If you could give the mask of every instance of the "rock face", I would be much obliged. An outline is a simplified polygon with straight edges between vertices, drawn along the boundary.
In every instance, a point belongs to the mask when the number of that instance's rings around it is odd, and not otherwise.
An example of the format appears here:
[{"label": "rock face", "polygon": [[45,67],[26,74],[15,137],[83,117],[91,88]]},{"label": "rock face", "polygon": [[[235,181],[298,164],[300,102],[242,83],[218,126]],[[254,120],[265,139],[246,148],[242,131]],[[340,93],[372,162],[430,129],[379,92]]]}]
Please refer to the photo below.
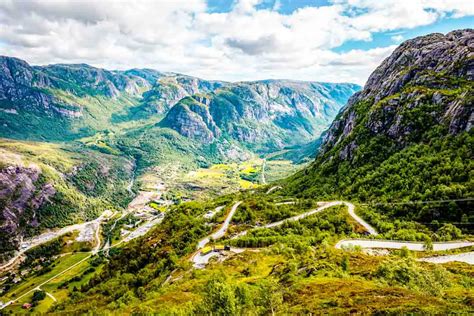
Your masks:
[{"label": "rock face", "polygon": [[195,94],[212,92],[214,90],[227,84],[228,83],[217,81],[208,81],[193,77],[177,74],[170,74],[159,79],[152,89],[143,94],[142,107],[152,113],[156,113],[163,114],[175,105],[180,100],[184,98]]},{"label": "rock face", "polygon": [[348,141],[353,130],[362,123],[372,135],[384,135],[393,140],[401,147],[419,138],[424,131],[438,124],[448,124],[450,133],[454,134],[470,130],[474,122],[472,82],[474,78],[474,30],[460,30],[445,34],[433,34],[409,40],[400,45],[370,76],[363,90],[353,96],[325,135],[321,152],[326,152],[341,143],[339,155],[342,159],[350,158],[361,141],[354,137]]},{"label": "rock face", "polygon": [[12,165],[0,170],[0,199],[1,203],[0,222],[1,223],[0,230],[7,238],[0,238],[1,243],[0,247],[3,251],[17,248],[19,241],[20,232],[27,226],[36,227],[39,225],[37,213],[38,209],[54,195],[56,191],[52,185],[48,183],[37,183],[41,172],[40,168],[34,165],[26,167]]},{"label": "rock face", "polygon": [[[473,81],[474,65],[474,30],[461,30],[445,34],[432,34],[407,41],[395,50],[373,73],[362,91],[354,95],[332,124],[323,138],[323,143],[314,163],[306,169],[288,180],[287,187],[296,195],[342,197],[371,204],[373,209],[389,218],[400,218],[424,223],[441,222],[453,222],[474,221],[473,204],[469,199],[473,197],[472,180],[474,139],[473,135],[474,89]],[[391,228],[380,225],[387,233]],[[402,201],[411,204],[387,203]]]},{"label": "rock face", "polygon": [[165,127],[169,127],[175,130],[184,136],[198,140],[203,143],[208,143],[213,141],[221,135],[221,132],[215,123],[209,111],[208,102],[209,104],[210,99],[206,97],[186,97],[183,99],[170,110],[164,119],[160,122],[160,126]]},{"label": "rock face", "polygon": [[52,96],[35,87],[35,81],[43,84],[49,80],[41,75],[36,75],[35,70],[22,60],[0,56],[0,104],[5,110],[15,111],[22,109],[39,112],[44,111],[49,111],[51,115],[55,113],[59,113],[59,108],[54,105],[60,102]]},{"label": "rock face", "polygon": [[306,143],[316,138],[334,117],[344,102],[358,89],[358,85],[344,84],[332,84],[278,80],[269,80],[254,82],[244,82],[233,84],[228,84],[208,94],[197,94],[179,101],[168,113],[159,125],[171,128],[188,137],[205,142],[215,141],[224,136],[258,150],[276,150],[288,146]]}]

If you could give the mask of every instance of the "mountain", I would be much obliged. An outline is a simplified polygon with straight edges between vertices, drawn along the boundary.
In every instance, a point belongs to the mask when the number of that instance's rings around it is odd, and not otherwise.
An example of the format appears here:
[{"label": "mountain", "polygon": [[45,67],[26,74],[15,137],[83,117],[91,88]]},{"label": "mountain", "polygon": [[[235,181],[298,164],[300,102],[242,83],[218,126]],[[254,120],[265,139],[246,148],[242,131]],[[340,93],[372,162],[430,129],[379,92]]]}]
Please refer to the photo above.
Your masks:
[{"label": "mountain", "polygon": [[[473,134],[474,115],[473,111],[474,97],[473,91],[474,65],[473,52],[474,30],[461,30],[445,34],[432,34],[407,41],[401,45],[372,73],[362,91],[354,95],[325,133],[318,157],[312,165],[289,180],[290,191],[305,196],[341,196],[362,202],[379,203],[387,202],[452,200],[472,198],[474,193],[472,180],[474,139]],[[429,223],[433,221],[473,222],[472,202],[466,202],[379,206],[385,215],[407,218]]]},{"label": "mountain", "polygon": [[0,135],[20,139],[69,140],[91,135],[105,128],[111,128],[123,121],[133,120],[127,111],[138,105],[142,105],[148,108],[157,107],[154,103],[159,101],[160,111],[167,109],[184,96],[200,91],[199,86],[206,92],[207,82],[191,77],[173,74],[169,75],[154,70],[144,69],[134,69],[126,71],[109,71],[84,64],[36,66],[31,66],[24,61],[9,57],[0,57],[0,118],[1,122]]},{"label": "mountain", "polygon": [[[174,73],[164,73],[148,69],[133,69],[125,71],[110,71],[81,64],[65,65],[31,66],[24,61],[8,57],[0,57],[0,136],[19,139],[61,141],[78,139],[106,131],[122,131],[160,122],[159,126],[174,129],[180,134],[195,140],[207,141],[217,139],[221,136],[228,137],[249,147],[272,150],[286,146],[290,140],[298,139],[298,144],[313,140],[331,121],[340,108],[359,87],[353,84],[332,84],[278,80],[234,83],[211,81]],[[195,105],[201,104],[204,112],[189,110],[189,102]],[[192,128],[186,132],[186,127]]]},{"label": "mountain", "polygon": [[127,188],[133,173],[133,162],[126,158],[92,151],[77,144],[58,144],[31,142],[20,142],[1,138],[0,147],[0,252],[3,256],[16,249],[22,237],[30,237],[47,228],[54,228],[94,219],[106,209],[125,207],[132,197]]},{"label": "mountain", "polygon": [[[122,71],[111,71],[82,64],[59,64],[43,66],[32,66],[20,59],[2,56],[0,60],[0,138],[0,147],[4,152],[0,173],[1,179],[0,198],[2,209],[0,216],[0,230],[5,238],[0,240],[2,249],[12,250],[23,236],[30,236],[47,228],[57,227],[92,218],[105,208],[123,208],[132,197],[124,190],[132,179],[172,161],[188,170],[228,161],[246,160],[255,153],[264,154],[287,146],[304,144],[317,138],[321,130],[327,127],[341,106],[359,87],[353,84],[328,84],[279,80],[233,83],[205,80],[181,74],[161,72],[149,69],[133,69]],[[53,159],[68,156],[68,162]],[[305,153],[297,155],[299,160],[305,157]]]},{"label": "mountain", "polygon": [[268,81],[246,82],[227,85],[207,94],[199,94],[180,100],[168,113],[160,123],[161,126],[171,128],[183,135],[204,142],[210,142],[222,138],[230,139],[258,152],[269,152],[288,147],[305,144],[317,138],[339,110],[343,102],[358,89],[358,85],[303,82],[280,80],[266,80]]}]

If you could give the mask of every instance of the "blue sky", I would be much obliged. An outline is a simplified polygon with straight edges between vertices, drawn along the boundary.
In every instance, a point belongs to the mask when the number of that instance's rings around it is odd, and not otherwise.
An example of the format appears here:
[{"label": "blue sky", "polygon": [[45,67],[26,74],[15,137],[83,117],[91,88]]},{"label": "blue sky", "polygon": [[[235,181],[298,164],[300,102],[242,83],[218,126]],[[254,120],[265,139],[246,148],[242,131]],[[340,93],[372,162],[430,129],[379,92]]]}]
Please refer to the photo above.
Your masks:
[{"label": "blue sky", "polygon": [[[431,24],[414,28],[402,28],[385,32],[378,32],[373,34],[371,40],[367,41],[349,41],[338,47],[332,50],[339,52],[346,52],[355,49],[367,49],[391,45],[402,42],[404,40],[436,32],[442,33],[446,33],[456,29],[469,28],[474,28],[474,16],[466,16],[459,18],[454,17],[450,13],[447,16]],[[258,9],[274,10],[286,15],[291,14],[296,10],[308,7],[314,7],[331,6],[334,2],[325,0],[263,0],[255,7]],[[208,0],[208,12],[230,12],[235,2],[234,0]],[[397,36],[398,34],[398,38],[393,38]],[[466,0],[466,3],[470,2]]]},{"label": "blue sky", "polygon": [[85,63],[110,69],[147,68],[184,73],[205,78],[231,81],[269,79],[289,79],[334,82],[352,82],[363,84],[372,71],[404,40],[435,32],[446,33],[455,29],[474,28],[474,7],[471,0],[208,0],[138,0],[134,1],[92,0],[30,0],[26,1],[0,1],[0,54],[22,58],[32,64],[69,63]]},{"label": "blue sky", "polygon": [[[278,8],[277,11],[283,14],[290,14],[296,10],[300,8],[309,7],[315,7],[329,5],[332,3],[330,1],[320,0],[279,0],[281,1],[273,0],[263,0],[260,4],[256,5],[257,9],[271,9]],[[217,12],[227,12],[231,10],[233,5],[236,2],[232,0],[209,0],[208,3],[210,11]]]},{"label": "blue sky", "polygon": [[[453,30],[467,28],[474,28],[474,23],[472,15],[467,17],[457,18],[446,18],[429,25],[417,27],[412,29],[403,29],[385,32],[373,33],[371,41],[349,41],[333,50],[337,52],[346,52],[352,49],[368,49],[392,45],[394,43],[399,43],[404,40],[432,33],[447,33]],[[399,40],[392,38],[397,35],[401,36]]]}]

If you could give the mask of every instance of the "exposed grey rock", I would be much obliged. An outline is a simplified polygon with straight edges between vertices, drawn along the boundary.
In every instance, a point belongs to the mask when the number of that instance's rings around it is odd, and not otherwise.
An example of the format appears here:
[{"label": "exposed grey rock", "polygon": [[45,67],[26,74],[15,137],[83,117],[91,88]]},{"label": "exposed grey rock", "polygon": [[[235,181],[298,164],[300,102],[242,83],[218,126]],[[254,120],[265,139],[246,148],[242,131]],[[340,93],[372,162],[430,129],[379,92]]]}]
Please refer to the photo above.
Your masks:
[{"label": "exposed grey rock", "polygon": [[[359,124],[363,124],[375,135],[383,134],[403,145],[412,133],[416,132],[416,128],[412,127],[413,122],[405,122],[404,113],[405,109],[412,110],[422,106],[432,105],[433,111],[426,113],[438,124],[446,124],[449,128],[449,132],[453,134],[469,130],[472,126],[473,109],[472,102],[474,97],[472,87],[463,83],[470,82],[474,79],[474,33],[472,29],[451,32],[445,35],[441,34],[433,34],[416,38],[402,43],[370,76],[363,90],[353,96],[325,134],[321,152],[326,152],[348,136],[353,129]],[[345,159],[350,157],[349,152],[354,148],[352,144],[341,149],[341,157]],[[365,103],[368,112],[355,114],[355,107]],[[461,94],[453,94],[449,92],[458,88],[462,83],[465,91]]]},{"label": "exposed grey rock", "polygon": [[[13,246],[17,246],[22,229],[22,221],[26,221],[30,225],[34,226],[38,224],[35,213],[56,191],[51,185],[47,183],[39,185],[36,183],[42,171],[37,166],[33,165],[27,167],[10,165],[0,170],[0,203],[2,206],[0,213],[0,232],[9,236],[9,243]],[[29,211],[29,215],[24,213]]]},{"label": "exposed grey rock", "polygon": [[328,124],[348,97],[357,90],[358,86],[350,84],[332,84],[283,80],[265,80],[265,81],[229,83],[212,92],[205,94],[196,94],[192,96],[193,102],[188,98],[180,100],[169,112],[159,125],[172,128],[184,136],[199,140],[212,141],[218,140],[220,136],[226,135],[238,142],[244,143],[253,148],[265,148],[269,150],[277,150],[287,146],[298,145],[314,140]]}]

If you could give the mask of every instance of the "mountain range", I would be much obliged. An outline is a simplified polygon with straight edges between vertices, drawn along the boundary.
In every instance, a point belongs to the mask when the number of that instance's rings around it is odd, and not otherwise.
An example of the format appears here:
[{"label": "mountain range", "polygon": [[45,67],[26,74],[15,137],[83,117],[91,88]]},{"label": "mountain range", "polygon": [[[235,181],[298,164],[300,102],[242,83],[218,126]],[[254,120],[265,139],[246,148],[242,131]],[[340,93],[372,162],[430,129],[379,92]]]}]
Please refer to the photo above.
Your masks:
[{"label": "mountain range", "polygon": [[360,87],[353,84],[338,84],[277,80],[232,83],[206,80],[179,74],[163,73],[148,69],[136,69],[124,71],[110,71],[89,66],[84,64],[66,65],[31,66],[24,61],[15,58],[1,57],[0,62],[0,136],[21,139],[54,141],[75,140],[106,130],[121,131],[148,124],[155,124],[172,129],[184,136],[207,143],[212,140],[228,139],[243,144],[245,148],[267,150],[275,150],[313,140],[323,131],[347,100]]},{"label": "mountain range", "polygon": [[[137,193],[136,176],[150,177],[166,164],[184,165],[197,174],[218,178],[232,171],[226,161],[239,161],[258,154],[262,159],[261,174],[274,156],[307,162],[300,170],[277,181],[211,198],[158,205],[157,200],[146,204],[153,220],[147,223],[141,208],[136,214],[115,212],[97,230],[97,250],[69,252],[69,234],[30,250],[18,272],[5,275],[3,289],[11,311],[21,310],[16,302],[39,301],[41,310],[59,314],[102,313],[141,313],[205,315],[344,314],[430,314],[471,313],[474,300],[472,258],[474,223],[474,133],[474,30],[468,29],[442,34],[430,34],[405,41],[375,69],[362,89],[356,85],[276,80],[228,83],[148,70],[109,71],[82,65],[29,66],[26,62],[7,57],[2,58],[0,89],[1,125],[0,164],[1,248],[5,258],[13,254],[22,239],[50,228],[96,218],[104,209],[121,211]],[[41,288],[59,297],[47,304],[37,297]],[[252,164],[244,164],[245,176],[252,179],[256,173]],[[133,239],[127,237],[147,225],[150,230]],[[150,191],[160,191],[161,183]]]},{"label": "mountain range", "polygon": [[[0,228],[3,233],[0,241],[1,249],[10,250],[17,246],[22,237],[37,233],[46,228],[51,228],[95,218],[103,207],[125,207],[132,197],[126,189],[132,179],[161,164],[176,161],[191,168],[229,161],[244,161],[254,154],[264,155],[287,148],[314,143],[322,131],[327,127],[350,96],[361,87],[354,84],[340,84],[275,80],[233,83],[217,81],[210,81],[175,73],[164,73],[149,69],[135,69],[123,71],[110,71],[83,64],[35,66],[16,58],[0,56],[0,136],[17,141],[2,141],[2,160],[0,198],[2,205]],[[294,151],[293,160],[300,161],[314,153]],[[23,141],[36,141],[35,145]],[[58,161],[57,156],[65,157]]]}]

